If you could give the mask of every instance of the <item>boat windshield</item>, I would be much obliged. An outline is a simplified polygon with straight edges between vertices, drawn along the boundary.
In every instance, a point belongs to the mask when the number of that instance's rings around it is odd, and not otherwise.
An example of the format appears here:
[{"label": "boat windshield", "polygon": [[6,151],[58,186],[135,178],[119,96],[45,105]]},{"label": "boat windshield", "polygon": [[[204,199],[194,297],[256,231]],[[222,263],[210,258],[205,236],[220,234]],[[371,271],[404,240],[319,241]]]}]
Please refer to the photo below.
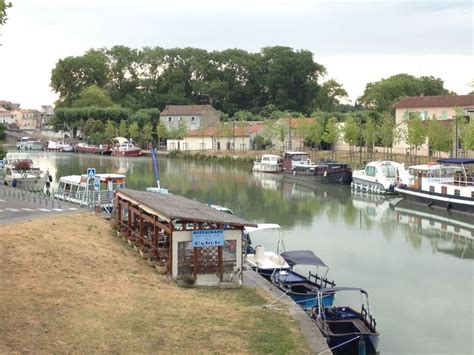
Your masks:
[{"label": "boat windshield", "polygon": [[396,170],[394,166],[390,164],[386,164],[388,165],[382,165],[381,168],[383,175],[387,177],[388,178],[395,178],[396,176]]}]

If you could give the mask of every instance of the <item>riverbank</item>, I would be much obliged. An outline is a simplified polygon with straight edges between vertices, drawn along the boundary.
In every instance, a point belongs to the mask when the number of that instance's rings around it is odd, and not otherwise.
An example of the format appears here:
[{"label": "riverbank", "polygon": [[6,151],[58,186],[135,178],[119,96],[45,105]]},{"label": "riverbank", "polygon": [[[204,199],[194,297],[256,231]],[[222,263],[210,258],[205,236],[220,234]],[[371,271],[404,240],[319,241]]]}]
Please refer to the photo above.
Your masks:
[{"label": "riverbank", "polygon": [[297,325],[290,316],[287,309],[266,309],[261,306],[270,302],[269,294],[258,288],[243,288],[234,290],[199,288],[179,288],[169,278],[160,276],[119,239],[113,237],[110,224],[94,214],[86,213],[79,218],[65,217],[47,218],[13,224],[3,225],[0,231],[0,267],[2,274],[0,285],[0,312],[2,319],[0,326],[0,353],[31,352],[55,353],[60,352],[90,353],[94,352],[175,353],[197,352],[216,353],[309,353],[309,348]]}]

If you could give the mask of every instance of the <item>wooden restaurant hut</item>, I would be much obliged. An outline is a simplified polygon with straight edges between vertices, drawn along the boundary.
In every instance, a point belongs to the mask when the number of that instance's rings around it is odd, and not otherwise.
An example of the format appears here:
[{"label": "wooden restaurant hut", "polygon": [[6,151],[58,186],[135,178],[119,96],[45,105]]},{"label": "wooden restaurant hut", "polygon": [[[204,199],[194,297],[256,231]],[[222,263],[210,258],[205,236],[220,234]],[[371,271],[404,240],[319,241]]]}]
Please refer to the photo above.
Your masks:
[{"label": "wooden restaurant hut", "polygon": [[217,285],[224,282],[242,282],[242,233],[244,226],[256,226],[256,225],[234,215],[222,212],[199,202],[176,195],[141,191],[129,189],[117,190],[116,206],[117,210],[117,222],[122,233],[142,251],[148,253],[158,263],[165,266],[164,271],[175,279],[183,278],[192,278],[197,285]]}]

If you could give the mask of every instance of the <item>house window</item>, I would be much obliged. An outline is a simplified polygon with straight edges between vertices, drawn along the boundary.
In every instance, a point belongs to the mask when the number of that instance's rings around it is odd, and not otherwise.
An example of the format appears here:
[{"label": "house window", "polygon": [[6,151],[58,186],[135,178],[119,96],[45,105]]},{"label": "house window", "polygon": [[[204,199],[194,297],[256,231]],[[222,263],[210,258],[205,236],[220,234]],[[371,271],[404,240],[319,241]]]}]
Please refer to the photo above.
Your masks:
[{"label": "house window", "polygon": [[192,123],[193,122],[195,121],[195,117],[193,115],[191,118]]},{"label": "house window", "polygon": [[448,118],[447,111],[442,111],[441,114],[440,119],[445,120]]},{"label": "house window", "polygon": [[421,118],[421,120],[426,120],[428,117],[428,112],[426,111],[422,111],[424,112],[419,112],[419,114]]},{"label": "house window", "polygon": [[172,117],[168,117],[168,122],[172,122]]},{"label": "house window", "polygon": [[429,189],[430,193],[434,193],[435,191],[435,187],[433,186],[429,186]]},{"label": "house window", "polygon": [[460,196],[460,190],[459,189],[455,189],[454,191],[454,195],[456,196]]}]

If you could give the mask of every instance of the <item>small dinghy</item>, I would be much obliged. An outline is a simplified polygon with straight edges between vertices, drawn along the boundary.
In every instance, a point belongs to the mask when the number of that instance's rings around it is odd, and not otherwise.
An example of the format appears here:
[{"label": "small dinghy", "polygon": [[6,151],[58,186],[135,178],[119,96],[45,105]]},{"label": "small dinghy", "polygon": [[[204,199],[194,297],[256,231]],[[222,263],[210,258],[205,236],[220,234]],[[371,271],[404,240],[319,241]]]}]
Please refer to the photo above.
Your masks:
[{"label": "small dinghy", "polygon": [[[376,329],[376,321],[371,315],[369,306],[368,295],[366,291],[360,288],[350,287],[332,287],[334,288],[321,289],[317,291],[318,305],[312,309],[311,316],[327,341],[329,346],[335,354],[366,353],[376,353],[379,340],[379,334]],[[337,293],[345,291],[360,293],[362,305],[360,311],[347,306],[342,307],[338,306],[333,307],[325,305],[322,300],[329,295],[334,298]]]},{"label": "small dinghy", "polygon": [[[316,306],[320,300],[325,306],[331,306],[334,298],[333,294],[326,294],[319,300],[317,298],[318,290],[335,286],[335,282],[327,280],[326,276],[329,269],[325,263],[310,250],[298,250],[296,251],[290,251],[281,253],[280,255],[290,267],[290,270],[278,270],[272,276],[272,283],[290,296],[296,303],[304,309],[310,309]],[[322,268],[326,269],[324,275],[319,275],[310,271],[307,278],[293,270],[295,265],[304,265],[315,266],[317,269]]]}]

